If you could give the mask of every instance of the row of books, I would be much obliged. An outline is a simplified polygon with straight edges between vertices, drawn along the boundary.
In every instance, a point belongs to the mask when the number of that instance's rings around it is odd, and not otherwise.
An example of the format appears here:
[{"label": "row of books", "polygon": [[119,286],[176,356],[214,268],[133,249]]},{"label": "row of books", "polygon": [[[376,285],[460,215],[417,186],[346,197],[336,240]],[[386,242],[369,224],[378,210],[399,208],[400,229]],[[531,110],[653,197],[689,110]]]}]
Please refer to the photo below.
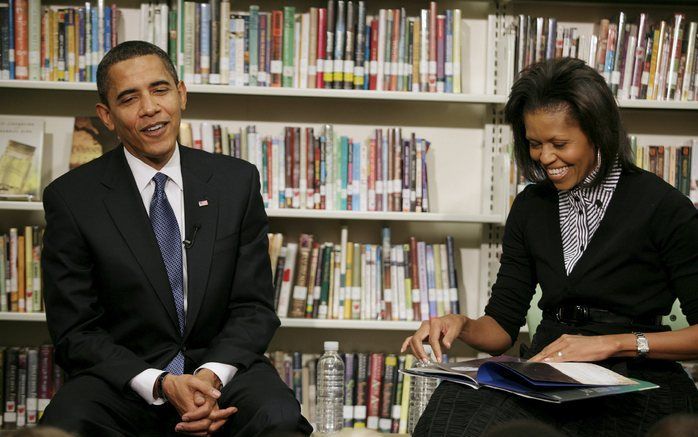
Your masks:
[{"label": "row of books", "polygon": [[696,46],[698,23],[694,21],[688,22],[684,14],[677,13],[669,20],[653,18],[642,12],[633,21],[622,11],[614,20],[602,19],[595,27],[592,33],[586,33],[573,26],[564,26],[558,23],[556,18],[548,18],[519,15],[508,32],[516,34],[515,63],[516,71],[520,71],[531,63],[546,59],[565,57],[580,58],[604,76],[614,94],[620,99],[634,99],[692,101],[698,100],[696,68],[698,57]]},{"label": "row of books", "polygon": [[22,228],[10,228],[8,233],[0,235],[0,311],[5,312],[9,311],[16,312],[43,312],[43,307],[40,264],[42,231],[38,226],[26,226]]},{"label": "row of books", "polygon": [[54,363],[53,345],[43,345],[38,347],[0,347],[0,382],[3,386],[0,390],[0,404],[3,413],[0,417],[0,426],[4,429],[13,429],[27,425],[35,425],[41,417],[50,400],[62,385],[65,377],[63,370]]},{"label": "row of books", "polygon": [[631,141],[635,157],[635,164],[639,167],[654,173],[676,188],[684,194],[690,197],[691,191],[691,178],[693,154],[693,140],[689,141],[686,145],[680,146],[657,145],[641,146],[637,145],[636,137],[632,136]]},{"label": "row of books", "polygon": [[0,79],[56,80],[61,81],[96,81],[96,71],[99,61],[118,41],[118,25],[119,11],[115,5],[105,5],[103,0],[99,0],[94,4],[86,1],[84,6],[74,7],[41,6],[41,0],[9,0],[9,4],[0,2]]},{"label": "row of books", "polygon": [[461,11],[448,9],[439,13],[436,2],[430,2],[428,9],[421,9],[419,17],[408,17],[404,8],[381,9],[369,15],[364,1],[327,0],[327,7],[311,7],[301,12],[293,6],[285,6],[266,12],[254,4],[244,11],[235,11],[228,0],[211,0],[202,3],[190,1],[179,2],[173,19],[167,4],[141,4],[141,39],[155,43],[171,53],[177,46],[176,62],[185,81],[189,83],[229,84],[239,86],[256,86],[461,93]]},{"label": "row of books", "polygon": [[[415,359],[413,355],[400,355],[380,353],[342,353],[342,358],[345,364],[344,428],[367,428],[385,432],[406,434],[410,394],[410,377],[399,370],[412,367]],[[268,354],[281,378],[295,394],[300,405],[302,414],[313,424],[316,420],[316,370],[318,355],[275,351]],[[450,361],[445,354],[444,361]]]},{"label": "row of books", "polygon": [[284,234],[269,234],[269,247],[275,293],[275,307],[279,317],[330,319],[391,320],[427,320],[431,318],[460,312],[453,238],[447,235],[444,244],[428,244],[413,237],[406,244],[392,244],[389,227],[382,230],[382,244],[360,244],[349,240],[347,227],[342,227],[339,245],[330,242],[320,243],[311,234],[301,234],[297,242],[284,242]]},{"label": "row of books", "polygon": [[370,138],[360,139],[337,134],[332,125],[325,125],[317,131],[312,127],[285,127],[282,135],[262,135],[254,125],[236,129],[209,122],[183,122],[180,129],[180,140],[183,145],[244,159],[256,165],[259,171],[262,196],[266,208],[320,209],[326,210],[429,212],[427,158],[430,142],[413,133],[404,138],[400,128],[376,129]]}]

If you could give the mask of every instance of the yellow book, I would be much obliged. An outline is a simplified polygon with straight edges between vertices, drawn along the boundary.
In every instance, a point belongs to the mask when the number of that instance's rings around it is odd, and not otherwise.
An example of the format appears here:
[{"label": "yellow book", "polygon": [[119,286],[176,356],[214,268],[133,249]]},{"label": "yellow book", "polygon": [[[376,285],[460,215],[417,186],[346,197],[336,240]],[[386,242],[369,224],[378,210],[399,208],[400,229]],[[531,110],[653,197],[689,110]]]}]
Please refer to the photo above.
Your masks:
[{"label": "yellow book", "polygon": [[444,304],[445,295],[441,273],[441,253],[440,244],[433,244],[434,269],[434,273],[437,303],[437,315],[440,317],[446,315]]},{"label": "yellow book", "polygon": [[[411,376],[405,373],[404,375],[402,393],[400,416],[399,429],[398,434],[407,434],[407,426],[409,411],[409,405],[411,382]],[[405,360],[405,369],[409,369],[413,367],[414,361],[414,355],[408,354]]]},{"label": "yellow book", "polygon": [[70,9],[66,14],[68,18],[66,21],[67,37],[67,44],[66,48],[68,61],[67,66],[67,75],[66,80],[71,81],[76,81],[76,61],[77,55],[75,35],[76,33],[76,29],[75,22],[76,18],[74,9]]},{"label": "yellow book", "polygon": [[18,312],[26,312],[26,305],[25,298],[26,300],[25,277],[25,240],[24,236],[18,236],[17,240],[18,242],[17,247],[18,251],[17,256],[17,265],[18,303]]},{"label": "yellow book", "polygon": [[345,289],[343,307],[339,310],[343,311],[343,319],[352,319],[352,297],[353,275],[353,261],[354,245],[352,242],[348,242],[346,246],[346,267],[345,284],[344,291]]},{"label": "yellow book", "polygon": [[653,40],[652,54],[650,68],[650,72],[647,91],[647,99],[650,100],[656,99],[656,83],[657,69],[661,64],[661,59],[660,59],[662,52],[661,47],[663,44],[664,37],[665,22],[662,21],[659,29],[655,29]]}]

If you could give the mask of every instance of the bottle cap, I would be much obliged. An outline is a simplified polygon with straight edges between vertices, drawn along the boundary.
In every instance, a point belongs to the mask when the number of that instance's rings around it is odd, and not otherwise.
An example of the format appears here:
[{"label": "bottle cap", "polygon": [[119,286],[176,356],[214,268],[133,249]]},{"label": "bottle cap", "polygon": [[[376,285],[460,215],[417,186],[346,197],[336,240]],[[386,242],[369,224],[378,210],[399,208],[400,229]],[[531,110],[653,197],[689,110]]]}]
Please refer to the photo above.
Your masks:
[{"label": "bottle cap", "polygon": [[339,345],[340,344],[336,341],[325,341],[324,344],[324,349],[327,351],[338,351]]}]

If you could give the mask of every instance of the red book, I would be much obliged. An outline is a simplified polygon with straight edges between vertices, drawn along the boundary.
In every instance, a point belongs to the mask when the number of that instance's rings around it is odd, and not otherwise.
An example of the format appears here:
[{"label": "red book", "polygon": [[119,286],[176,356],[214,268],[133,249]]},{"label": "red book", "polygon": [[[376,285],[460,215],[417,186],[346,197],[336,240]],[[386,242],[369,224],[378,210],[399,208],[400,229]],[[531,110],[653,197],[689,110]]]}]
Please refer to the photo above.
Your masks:
[{"label": "red book", "polygon": [[376,178],[376,139],[370,139],[369,150],[369,161],[368,165],[369,169],[368,180],[368,203],[367,201],[369,211],[376,211],[376,192],[375,188]]},{"label": "red book", "polygon": [[324,88],[324,65],[327,54],[326,48],[327,38],[326,34],[327,32],[327,8],[320,8],[318,11],[318,22],[317,45],[317,49],[316,60],[317,64],[316,83],[316,88]]},{"label": "red book", "polygon": [[369,76],[369,90],[377,90],[377,67],[378,41],[378,20],[374,18],[371,22],[371,32],[370,53]]},{"label": "red book", "polygon": [[313,209],[321,209],[321,201],[320,199],[321,193],[320,189],[321,185],[320,177],[321,161],[321,140],[318,138],[313,138],[313,147],[315,148],[314,157],[314,178],[313,182],[314,190]]},{"label": "red book", "polygon": [[15,0],[14,5],[15,35],[15,60],[16,64],[15,75],[15,79],[28,80],[28,66],[29,62],[28,57],[28,0]]},{"label": "red book", "polygon": [[272,10],[272,36],[271,59],[271,87],[281,87],[282,81],[282,60],[283,16],[283,11],[279,10]]},{"label": "red book", "polygon": [[292,177],[293,165],[293,149],[294,145],[292,139],[293,133],[293,128],[289,127],[285,127],[285,157],[284,155],[285,162],[285,207],[289,208],[292,207],[292,193],[293,181]]},{"label": "red book", "polygon": [[367,428],[377,430],[380,413],[381,392],[385,358],[383,353],[374,353],[370,355],[369,378],[369,389],[367,415]]},{"label": "red book", "polygon": [[300,165],[301,143],[301,133],[300,128],[293,128],[292,136],[293,135],[292,141],[294,145],[293,150],[293,171],[292,175],[293,189],[293,208],[300,208],[300,186],[301,170]]},{"label": "red book", "polygon": [[401,16],[401,10],[396,8],[397,9],[392,10],[393,16],[392,24],[393,26],[390,44],[391,44],[391,59],[389,61],[392,66],[390,72],[390,81],[387,89],[391,91],[397,90],[398,73],[399,53],[399,44],[401,36],[400,32]]}]

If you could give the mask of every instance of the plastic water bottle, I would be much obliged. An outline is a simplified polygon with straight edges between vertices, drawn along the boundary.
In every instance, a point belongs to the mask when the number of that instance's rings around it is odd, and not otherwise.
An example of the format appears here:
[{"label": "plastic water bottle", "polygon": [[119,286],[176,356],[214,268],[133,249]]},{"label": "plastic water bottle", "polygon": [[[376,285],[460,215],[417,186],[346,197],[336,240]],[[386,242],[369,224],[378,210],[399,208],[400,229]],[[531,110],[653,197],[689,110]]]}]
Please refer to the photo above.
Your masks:
[{"label": "plastic water bottle", "polygon": [[319,360],[317,366],[317,386],[316,409],[317,431],[321,433],[331,433],[341,431],[343,425],[344,383],[345,368],[344,363],[338,353],[338,342],[334,341],[328,341],[323,343],[325,351]]},{"label": "plastic water bottle", "polygon": [[[411,436],[432,395],[438,384],[438,380],[434,378],[422,377],[411,375],[410,386],[410,393],[408,417],[408,432]],[[425,352],[429,358],[429,363],[425,363],[420,360],[416,360],[413,368],[417,369],[426,367],[432,364],[431,358],[432,354],[432,348],[428,345],[423,345]]]}]

